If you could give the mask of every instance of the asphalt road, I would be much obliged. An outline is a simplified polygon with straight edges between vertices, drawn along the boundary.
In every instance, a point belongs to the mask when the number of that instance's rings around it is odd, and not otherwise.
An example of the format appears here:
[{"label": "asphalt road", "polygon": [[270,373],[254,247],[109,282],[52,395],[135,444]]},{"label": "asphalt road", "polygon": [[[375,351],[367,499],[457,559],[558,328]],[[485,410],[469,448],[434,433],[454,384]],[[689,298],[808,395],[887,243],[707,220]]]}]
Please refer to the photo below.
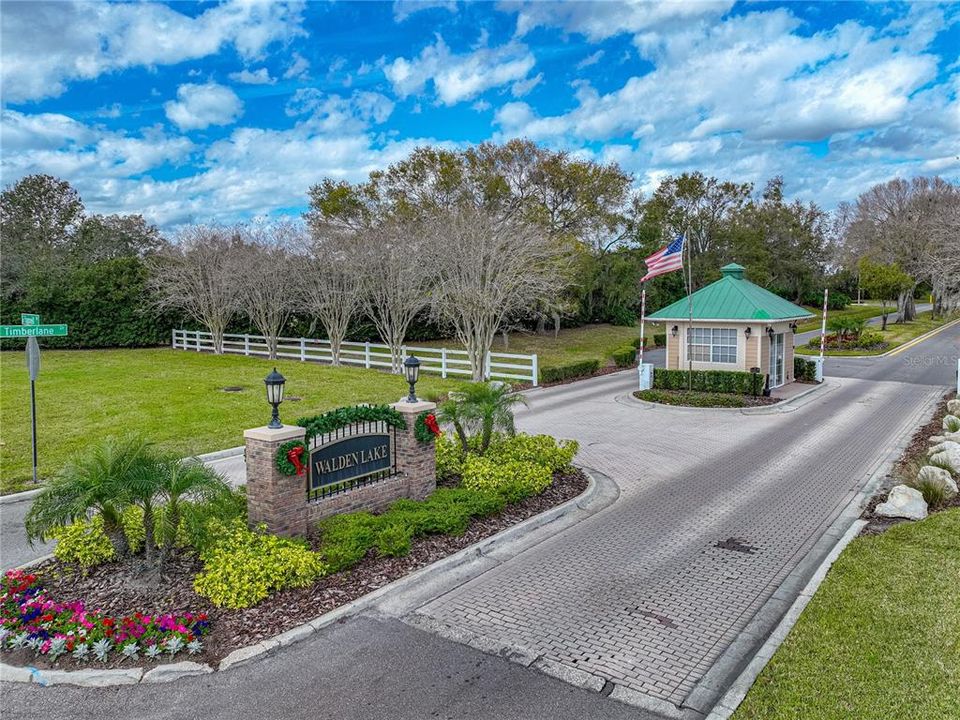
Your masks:
[{"label": "asphalt road", "polygon": [[[349,619],[259,662],[224,673],[183,681],[173,686],[138,686],[97,690],[12,684],[3,684],[3,718],[231,718],[235,717],[372,719],[471,718],[649,718],[654,717],[589,691],[576,689],[537,672],[410,627],[394,619],[366,615]],[[751,417],[742,437],[751,445],[747,456],[754,462],[756,442],[774,456],[793,432],[812,439],[795,446],[789,462],[781,466],[766,488],[754,467],[742,470],[764,498],[776,503],[785,489],[808,481],[810,464],[845,448],[849,467],[873,468],[894,444],[897,423],[887,422],[879,430],[870,421],[900,413],[900,425],[907,424],[908,416],[953,382],[960,343],[960,326],[956,326],[894,356],[855,361],[839,358],[827,360],[827,375],[854,379],[838,382],[840,389],[810,396],[817,399],[793,412]],[[643,486],[635,503],[662,503],[663,532],[728,515],[737,508],[713,481],[712,467],[735,479],[738,475],[737,435],[718,433],[690,421],[683,448],[699,441],[716,458],[697,467],[705,485],[702,508],[685,497],[678,510],[669,459],[677,454],[669,448],[678,422],[658,433],[656,443],[609,447],[626,462],[635,457]],[[623,422],[607,417],[613,397],[635,387],[636,372],[627,372],[531,394],[531,409],[522,413],[521,428],[536,425],[548,415],[577,403],[576,426],[554,430],[561,437],[570,429],[593,433]],[[830,423],[828,441],[818,443],[809,430],[814,423]],[[643,568],[647,544],[640,542],[630,556],[635,568]],[[669,561],[669,544],[659,543],[654,563]],[[859,475],[847,479],[850,488],[863,480]],[[618,511],[620,501],[595,518]],[[692,477],[693,468],[684,468],[683,483]],[[536,548],[548,552],[552,537]],[[775,533],[777,524],[768,518],[766,527]],[[769,419],[767,428],[754,421],[760,417]],[[512,561],[499,567],[508,574]],[[598,445],[592,457],[603,459]]]}]

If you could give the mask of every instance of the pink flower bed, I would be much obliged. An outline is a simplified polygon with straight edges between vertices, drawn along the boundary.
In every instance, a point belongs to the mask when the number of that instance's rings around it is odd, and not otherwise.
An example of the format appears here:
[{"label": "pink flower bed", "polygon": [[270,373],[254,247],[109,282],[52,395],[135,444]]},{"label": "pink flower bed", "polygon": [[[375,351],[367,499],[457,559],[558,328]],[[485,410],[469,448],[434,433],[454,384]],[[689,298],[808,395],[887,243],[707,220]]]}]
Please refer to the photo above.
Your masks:
[{"label": "pink flower bed", "polygon": [[186,651],[189,655],[202,651],[201,636],[207,632],[209,625],[206,614],[150,615],[139,613],[119,618],[108,616],[97,610],[87,610],[82,601],[59,603],[48,598],[36,575],[19,570],[10,570],[4,574],[1,588],[3,592],[0,602],[0,648],[8,650],[29,648],[53,661],[68,653],[77,661],[98,660],[104,663],[112,656],[135,660],[142,654],[153,659]]}]

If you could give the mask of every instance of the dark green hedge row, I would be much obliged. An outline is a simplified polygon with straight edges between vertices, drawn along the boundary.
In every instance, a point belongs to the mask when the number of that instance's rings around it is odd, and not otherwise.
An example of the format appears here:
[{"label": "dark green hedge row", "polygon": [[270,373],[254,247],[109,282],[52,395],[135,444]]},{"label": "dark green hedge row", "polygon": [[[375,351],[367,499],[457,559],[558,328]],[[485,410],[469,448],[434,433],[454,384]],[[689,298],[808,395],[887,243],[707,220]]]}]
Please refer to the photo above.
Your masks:
[{"label": "dark green hedge row", "polygon": [[625,347],[619,349],[612,354],[613,361],[617,367],[628,367],[632,366],[636,363],[637,353],[637,349],[634,347]]},{"label": "dark green hedge row", "polygon": [[[657,333],[652,335],[653,346],[658,348],[665,347],[666,343],[666,333]],[[635,348],[639,348],[641,344],[641,339],[638,337],[632,341],[632,344]],[[649,345],[645,345],[645,347],[649,347]]]},{"label": "dark green hedge row", "polygon": [[635,391],[634,396],[645,401],[678,406],[699,407],[719,407],[736,408],[745,407],[747,403],[743,397],[727,393],[710,393],[677,391],[653,390]]},{"label": "dark green hedge row", "polygon": [[799,356],[794,356],[794,378],[798,381],[814,381],[816,373],[816,362]]},{"label": "dark green hedge row", "polygon": [[540,370],[540,381],[544,383],[557,382],[591,375],[599,370],[601,364],[599,359],[588,359],[556,366],[542,367]]},{"label": "dark green hedge row", "polygon": [[[765,379],[763,375],[737,371],[709,371],[695,370],[692,374],[692,390],[702,392],[736,393],[747,395],[760,395],[764,387]],[[688,390],[688,370],[668,370],[657,368],[654,371],[653,387],[657,389],[666,390]]]}]

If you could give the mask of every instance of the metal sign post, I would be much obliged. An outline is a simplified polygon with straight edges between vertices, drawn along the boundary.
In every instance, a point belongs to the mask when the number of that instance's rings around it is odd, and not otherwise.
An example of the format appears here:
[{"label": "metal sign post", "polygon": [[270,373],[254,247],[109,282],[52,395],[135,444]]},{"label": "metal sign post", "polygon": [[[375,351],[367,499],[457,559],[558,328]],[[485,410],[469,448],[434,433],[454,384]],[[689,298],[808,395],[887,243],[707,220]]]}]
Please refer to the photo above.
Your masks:
[{"label": "metal sign post", "polygon": [[27,339],[26,351],[27,363],[30,381],[30,388],[32,443],[33,477],[34,484],[38,484],[38,462],[37,439],[36,404],[35,383],[40,371],[40,349],[36,337],[32,336]]},{"label": "metal sign post", "polygon": [[40,315],[24,313],[21,316],[21,325],[0,325],[0,338],[26,338],[26,359],[30,382],[31,425],[33,475],[33,483],[38,484],[38,460],[37,437],[36,402],[35,384],[40,370],[40,348],[37,340],[37,336],[66,336],[68,332],[67,324],[41,325]]}]

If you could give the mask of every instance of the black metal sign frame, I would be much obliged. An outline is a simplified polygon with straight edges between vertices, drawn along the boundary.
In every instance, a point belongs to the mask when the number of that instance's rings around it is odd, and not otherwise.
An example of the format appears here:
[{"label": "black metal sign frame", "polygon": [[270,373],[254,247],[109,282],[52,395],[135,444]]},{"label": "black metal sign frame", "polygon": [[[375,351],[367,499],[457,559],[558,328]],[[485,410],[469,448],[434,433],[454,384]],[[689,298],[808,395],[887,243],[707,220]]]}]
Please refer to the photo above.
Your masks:
[{"label": "black metal sign frame", "polygon": [[395,429],[380,422],[365,422],[350,425],[326,436],[318,437],[311,446],[309,457],[309,471],[307,479],[307,500],[316,500],[380,481],[396,474],[396,452]]}]

